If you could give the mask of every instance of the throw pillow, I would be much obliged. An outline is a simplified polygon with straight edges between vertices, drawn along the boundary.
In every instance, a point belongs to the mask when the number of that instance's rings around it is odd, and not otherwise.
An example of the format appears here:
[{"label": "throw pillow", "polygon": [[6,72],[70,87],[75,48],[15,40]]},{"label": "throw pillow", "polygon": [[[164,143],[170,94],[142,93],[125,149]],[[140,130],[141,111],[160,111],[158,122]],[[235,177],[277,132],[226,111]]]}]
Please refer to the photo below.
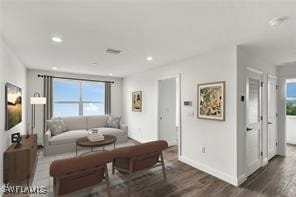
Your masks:
[{"label": "throw pillow", "polygon": [[119,130],[120,126],[120,123],[121,117],[108,116],[107,119],[106,123],[106,127],[113,128],[118,128]]},{"label": "throw pillow", "polygon": [[64,122],[61,118],[55,118],[51,120],[47,120],[47,124],[51,132],[52,136],[54,136],[62,133],[66,131],[66,126]]}]

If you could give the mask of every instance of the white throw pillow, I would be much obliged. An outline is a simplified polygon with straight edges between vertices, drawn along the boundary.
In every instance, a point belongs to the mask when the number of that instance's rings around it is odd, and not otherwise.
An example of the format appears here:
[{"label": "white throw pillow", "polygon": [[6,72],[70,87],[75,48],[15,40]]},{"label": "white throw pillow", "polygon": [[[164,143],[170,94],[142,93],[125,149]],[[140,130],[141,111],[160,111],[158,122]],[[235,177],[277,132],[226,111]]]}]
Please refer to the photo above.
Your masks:
[{"label": "white throw pillow", "polygon": [[47,124],[51,132],[52,136],[58,135],[66,131],[66,126],[64,122],[61,118],[55,118],[51,120],[47,120]]},{"label": "white throw pillow", "polygon": [[119,129],[120,127],[120,123],[121,117],[115,117],[111,115],[107,117],[106,123],[106,127],[111,128],[115,128]]}]

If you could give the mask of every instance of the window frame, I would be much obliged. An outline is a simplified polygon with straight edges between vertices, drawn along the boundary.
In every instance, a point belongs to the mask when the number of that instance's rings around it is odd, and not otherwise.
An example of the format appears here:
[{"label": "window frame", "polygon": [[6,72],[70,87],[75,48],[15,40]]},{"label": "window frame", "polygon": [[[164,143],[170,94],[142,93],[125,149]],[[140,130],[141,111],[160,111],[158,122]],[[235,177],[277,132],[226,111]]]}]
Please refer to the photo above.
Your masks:
[{"label": "window frame", "polygon": [[[79,116],[84,116],[83,111],[84,108],[83,107],[84,104],[88,104],[92,103],[97,104],[103,104],[104,108],[104,113],[102,114],[96,114],[98,115],[102,115],[106,114],[105,103],[105,94],[103,101],[83,101],[83,90],[82,86],[83,82],[87,82],[83,80],[77,80],[79,84],[79,101],[55,101],[54,98],[52,102],[53,104],[53,115],[54,113],[54,105],[57,104],[78,104],[79,106]],[[53,80],[66,81],[76,81],[74,80],[66,79],[55,79]],[[104,84],[103,88],[105,93],[105,83],[103,82],[88,82],[91,83],[100,83]],[[53,87],[53,96],[54,94],[54,85]],[[54,84],[54,81],[53,82]]]}]

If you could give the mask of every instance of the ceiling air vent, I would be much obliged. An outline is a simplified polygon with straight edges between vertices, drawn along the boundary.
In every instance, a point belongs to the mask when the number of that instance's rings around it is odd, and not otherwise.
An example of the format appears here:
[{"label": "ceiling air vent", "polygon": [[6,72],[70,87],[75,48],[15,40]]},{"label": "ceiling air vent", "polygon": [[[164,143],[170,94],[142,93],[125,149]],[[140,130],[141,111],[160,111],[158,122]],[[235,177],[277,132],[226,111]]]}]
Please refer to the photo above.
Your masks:
[{"label": "ceiling air vent", "polygon": [[121,53],[121,51],[119,50],[108,48],[107,48],[105,52],[110,54],[117,55]]}]

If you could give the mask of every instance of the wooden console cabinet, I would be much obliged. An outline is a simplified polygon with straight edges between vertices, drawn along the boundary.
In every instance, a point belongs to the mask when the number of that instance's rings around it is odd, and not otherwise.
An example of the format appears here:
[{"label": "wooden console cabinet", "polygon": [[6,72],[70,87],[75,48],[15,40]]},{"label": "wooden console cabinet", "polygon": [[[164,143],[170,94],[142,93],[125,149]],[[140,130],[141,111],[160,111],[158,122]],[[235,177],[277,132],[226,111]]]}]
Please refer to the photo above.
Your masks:
[{"label": "wooden console cabinet", "polygon": [[21,142],[22,146],[19,148],[15,148],[16,144],[11,144],[8,148],[4,153],[3,168],[3,179],[4,183],[6,183],[14,181],[18,181],[26,179],[29,180],[29,179],[32,175],[37,153],[37,134],[33,134],[28,137],[22,136],[22,140]]}]

